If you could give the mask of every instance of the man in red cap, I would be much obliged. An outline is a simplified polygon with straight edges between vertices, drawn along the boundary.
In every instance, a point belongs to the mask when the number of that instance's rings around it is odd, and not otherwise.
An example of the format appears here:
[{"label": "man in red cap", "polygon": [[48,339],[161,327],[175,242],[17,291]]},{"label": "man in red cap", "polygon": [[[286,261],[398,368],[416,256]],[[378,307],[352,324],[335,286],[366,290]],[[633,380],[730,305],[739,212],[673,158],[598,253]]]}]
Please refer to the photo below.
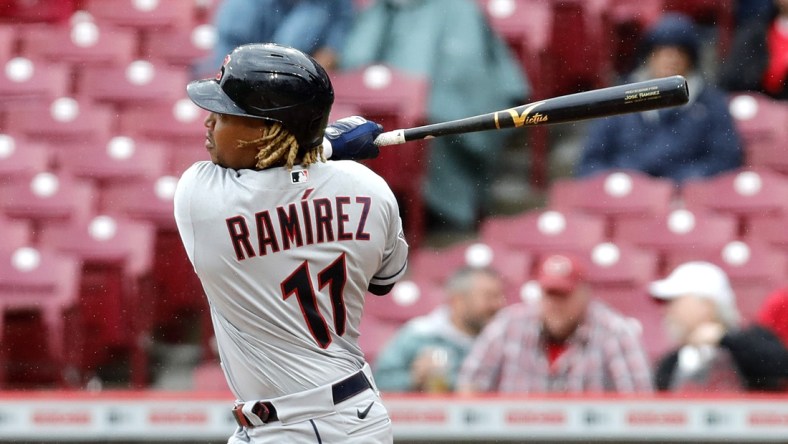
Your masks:
[{"label": "man in red cap", "polygon": [[540,262],[537,271],[537,281],[541,290],[541,297],[536,301],[510,305],[502,309],[477,338],[461,369],[457,384],[458,392],[550,393],[616,392],[625,393],[644,393],[652,391],[650,366],[636,324],[592,297],[585,281],[584,267],[577,258],[566,254],[551,254]]}]

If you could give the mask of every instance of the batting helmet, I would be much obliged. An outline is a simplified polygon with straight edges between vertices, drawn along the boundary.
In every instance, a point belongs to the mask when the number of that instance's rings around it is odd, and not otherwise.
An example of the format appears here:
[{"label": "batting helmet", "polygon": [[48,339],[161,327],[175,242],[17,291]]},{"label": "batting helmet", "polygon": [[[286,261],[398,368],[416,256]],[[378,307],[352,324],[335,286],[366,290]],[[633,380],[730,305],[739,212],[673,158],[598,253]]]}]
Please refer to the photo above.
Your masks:
[{"label": "batting helmet", "polygon": [[216,78],[194,81],[187,86],[187,94],[196,105],[209,111],[217,113],[257,118],[281,123],[296,139],[301,149],[307,149],[322,143],[323,135],[334,98],[333,88],[326,72],[317,62],[299,50],[281,45],[267,43],[242,45],[233,50],[226,58]]}]

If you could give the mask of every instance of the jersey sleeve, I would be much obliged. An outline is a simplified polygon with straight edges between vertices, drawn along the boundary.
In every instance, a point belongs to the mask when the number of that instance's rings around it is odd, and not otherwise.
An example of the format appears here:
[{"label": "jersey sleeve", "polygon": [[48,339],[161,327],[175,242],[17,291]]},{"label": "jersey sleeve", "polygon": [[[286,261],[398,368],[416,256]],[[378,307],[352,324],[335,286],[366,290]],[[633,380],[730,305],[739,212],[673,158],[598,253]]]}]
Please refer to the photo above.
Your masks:
[{"label": "jersey sleeve", "polygon": [[389,223],[386,241],[386,245],[381,265],[371,280],[370,284],[382,286],[390,285],[396,282],[404,275],[407,268],[408,246],[406,242],[398,207],[397,202],[393,194],[389,189],[387,195]]}]

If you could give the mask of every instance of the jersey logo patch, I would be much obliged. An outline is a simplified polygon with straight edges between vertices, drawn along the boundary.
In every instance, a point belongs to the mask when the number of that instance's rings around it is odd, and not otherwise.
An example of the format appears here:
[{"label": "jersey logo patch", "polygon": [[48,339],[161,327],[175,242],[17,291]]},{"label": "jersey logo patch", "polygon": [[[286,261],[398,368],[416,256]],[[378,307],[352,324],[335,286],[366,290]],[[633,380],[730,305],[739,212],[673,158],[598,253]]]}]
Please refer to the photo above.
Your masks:
[{"label": "jersey logo patch", "polygon": [[290,173],[291,177],[291,183],[295,184],[304,183],[308,181],[308,171],[306,170],[299,170],[295,171],[291,171]]}]

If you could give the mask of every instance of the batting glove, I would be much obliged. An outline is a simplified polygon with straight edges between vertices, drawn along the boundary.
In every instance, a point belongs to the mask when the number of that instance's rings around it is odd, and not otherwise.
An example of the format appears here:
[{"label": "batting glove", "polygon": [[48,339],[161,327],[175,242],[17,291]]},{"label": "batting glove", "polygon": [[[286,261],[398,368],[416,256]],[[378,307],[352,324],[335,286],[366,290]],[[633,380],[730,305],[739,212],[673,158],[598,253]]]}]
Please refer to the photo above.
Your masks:
[{"label": "batting glove", "polygon": [[333,123],[328,125],[324,134],[324,155],[333,160],[355,160],[376,158],[379,154],[379,148],[374,143],[375,138],[383,131],[382,125],[365,119],[359,116],[353,116],[340,119]]}]

